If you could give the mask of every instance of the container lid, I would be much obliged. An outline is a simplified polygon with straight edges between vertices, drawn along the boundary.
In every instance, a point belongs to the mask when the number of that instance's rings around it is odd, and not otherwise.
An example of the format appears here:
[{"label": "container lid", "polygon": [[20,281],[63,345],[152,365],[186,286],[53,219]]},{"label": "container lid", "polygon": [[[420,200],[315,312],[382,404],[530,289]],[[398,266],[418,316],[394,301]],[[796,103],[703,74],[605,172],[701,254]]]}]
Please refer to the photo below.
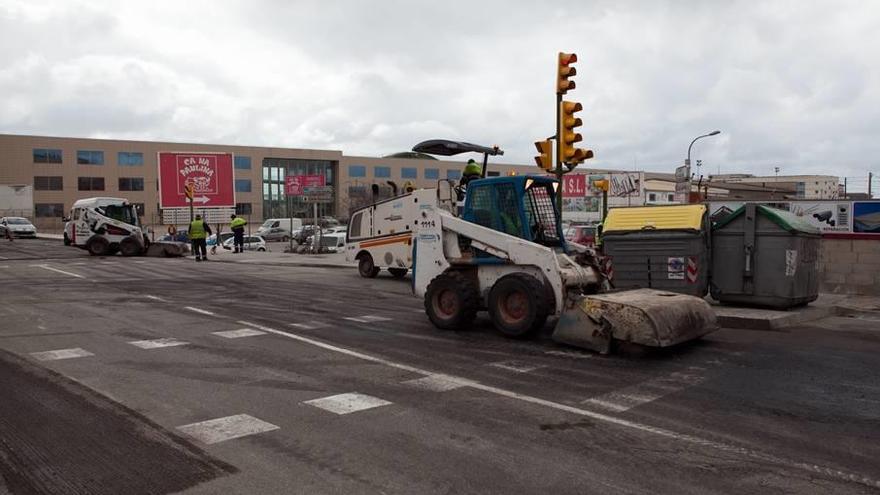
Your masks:
[{"label": "container lid", "polygon": [[659,206],[639,207],[612,208],[608,213],[603,225],[603,233],[628,231],[663,230],[691,230],[700,231],[703,218],[706,212],[706,206],[701,204],[691,205]]},{"label": "container lid", "polygon": [[[763,205],[756,205],[756,210],[757,214],[764,216],[786,231],[820,235],[820,230],[808,221],[788,211]],[[745,212],[745,206],[742,206],[715,224],[714,229],[719,229],[730,223]]]}]

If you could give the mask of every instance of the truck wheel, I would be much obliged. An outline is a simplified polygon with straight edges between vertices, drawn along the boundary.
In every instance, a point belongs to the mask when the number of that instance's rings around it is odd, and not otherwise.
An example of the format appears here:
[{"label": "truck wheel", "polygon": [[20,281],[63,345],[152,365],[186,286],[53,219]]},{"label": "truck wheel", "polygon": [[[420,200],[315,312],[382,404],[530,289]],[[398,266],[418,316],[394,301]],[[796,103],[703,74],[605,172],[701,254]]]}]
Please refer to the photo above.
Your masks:
[{"label": "truck wheel", "polygon": [[489,311],[493,324],[499,332],[508,337],[517,338],[523,337],[541,328],[544,324],[551,310],[550,303],[544,284],[532,276],[524,273],[516,273],[502,277],[491,289],[489,295]]},{"label": "truck wheel", "polygon": [[104,256],[108,253],[109,249],[109,242],[105,238],[98,236],[93,236],[88,242],[86,247],[90,255],[97,256]]},{"label": "truck wheel", "polygon": [[430,282],[425,293],[424,306],[429,318],[436,327],[443,329],[461,329],[471,324],[475,318],[480,305],[480,299],[478,290],[474,283],[461,273],[453,271],[441,274]]},{"label": "truck wheel", "polygon": [[141,254],[141,248],[137,241],[130,238],[126,238],[121,241],[120,246],[120,251],[122,255],[126,257],[135,256]]},{"label": "truck wheel", "polygon": [[359,259],[358,269],[361,276],[365,278],[373,278],[377,276],[380,270],[379,268],[375,267],[372,256],[368,254],[363,254]]},{"label": "truck wheel", "polygon": [[66,232],[63,235],[63,242],[65,246],[69,246],[71,243],[71,242]]},{"label": "truck wheel", "polygon": [[394,278],[400,279],[404,278],[408,271],[408,269],[404,268],[389,268],[388,270]]}]

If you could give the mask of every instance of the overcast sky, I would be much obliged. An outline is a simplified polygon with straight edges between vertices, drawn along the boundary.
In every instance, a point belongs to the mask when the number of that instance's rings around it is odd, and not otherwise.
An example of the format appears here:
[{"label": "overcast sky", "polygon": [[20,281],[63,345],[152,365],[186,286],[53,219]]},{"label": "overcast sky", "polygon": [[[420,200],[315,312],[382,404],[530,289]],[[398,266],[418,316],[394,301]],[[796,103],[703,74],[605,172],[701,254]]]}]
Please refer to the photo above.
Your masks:
[{"label": "overcast sky", "polygon": [[578,54],[576,88],[566,98],[583,103],[583,143],[597,155],[587,167],[671,171],[683,162],[692,137],[718,128],[723,134],[697,142],[691,158],[703,161],[703,172],[773,174],[814,173],[858,177],[864,188],[868,171],[880,172],[880,1],[694,2],[383,1],[78,1],[0,0],[0,132],[9,133],[337,149],[349,155],[377,156],[407,149],[423,139],[448,138],[502,146],[506,163],[532,163],[533,142],[554,133],[554,76],[558,50]]}]

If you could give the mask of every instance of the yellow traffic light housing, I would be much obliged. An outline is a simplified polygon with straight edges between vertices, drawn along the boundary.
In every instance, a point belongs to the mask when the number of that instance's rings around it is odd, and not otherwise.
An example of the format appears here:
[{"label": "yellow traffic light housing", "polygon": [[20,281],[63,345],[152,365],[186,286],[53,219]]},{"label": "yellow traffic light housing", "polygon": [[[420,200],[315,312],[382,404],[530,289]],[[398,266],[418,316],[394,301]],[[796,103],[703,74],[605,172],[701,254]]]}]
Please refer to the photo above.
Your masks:
[{"label": "yellow traffic light housing", "polygon": [[552,157],[552,142],[548,140],[535,142],[535,147],[540,154],[534,158],[539,168],[549,172],[554,168]]},{"label": "yellow traffic light housing", "polygon": [[577,55],[573,53],[570,54],[559,52],[558,57],[557,84],[556,91],[558,95],[564,94],[569,90],[575,88],[575,82],[568,79],[576,75],[576,70],[571,64],[577,62]]},{"label": "yellow traffic light housing", "polygon": [[559,147],[559,160],[564,163],[575,165],[593,157],[593,152],[590,150],[575,148],[575,143],[582,141],[582,136],[576,132],[576,128],[582,126],[582,120],[574,115],[575,113],[583,110],[582,106],[579,102],[562,101],[560,105],[560,121],[558,125]]},{"label": "yellow traffic light housing", "polygon": [[607,179],[603,179],[599,180],[596,180],[592,181],[592,186],[596,189],[602,191],[607,192],[609,188],[609,183]]}]

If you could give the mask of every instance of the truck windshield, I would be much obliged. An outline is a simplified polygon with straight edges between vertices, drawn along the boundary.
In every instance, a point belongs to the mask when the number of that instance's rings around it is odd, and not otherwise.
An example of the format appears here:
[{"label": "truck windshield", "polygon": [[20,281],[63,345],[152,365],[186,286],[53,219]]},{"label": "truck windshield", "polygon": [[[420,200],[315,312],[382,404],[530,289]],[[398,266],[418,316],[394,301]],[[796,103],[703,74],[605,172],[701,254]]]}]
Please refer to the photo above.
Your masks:
[{"label": "truck windshield", "polygon": [[134,205],[106,205],[100,209],[105,216],[124,223],[137,226],[138,224],[138,219]]}]

